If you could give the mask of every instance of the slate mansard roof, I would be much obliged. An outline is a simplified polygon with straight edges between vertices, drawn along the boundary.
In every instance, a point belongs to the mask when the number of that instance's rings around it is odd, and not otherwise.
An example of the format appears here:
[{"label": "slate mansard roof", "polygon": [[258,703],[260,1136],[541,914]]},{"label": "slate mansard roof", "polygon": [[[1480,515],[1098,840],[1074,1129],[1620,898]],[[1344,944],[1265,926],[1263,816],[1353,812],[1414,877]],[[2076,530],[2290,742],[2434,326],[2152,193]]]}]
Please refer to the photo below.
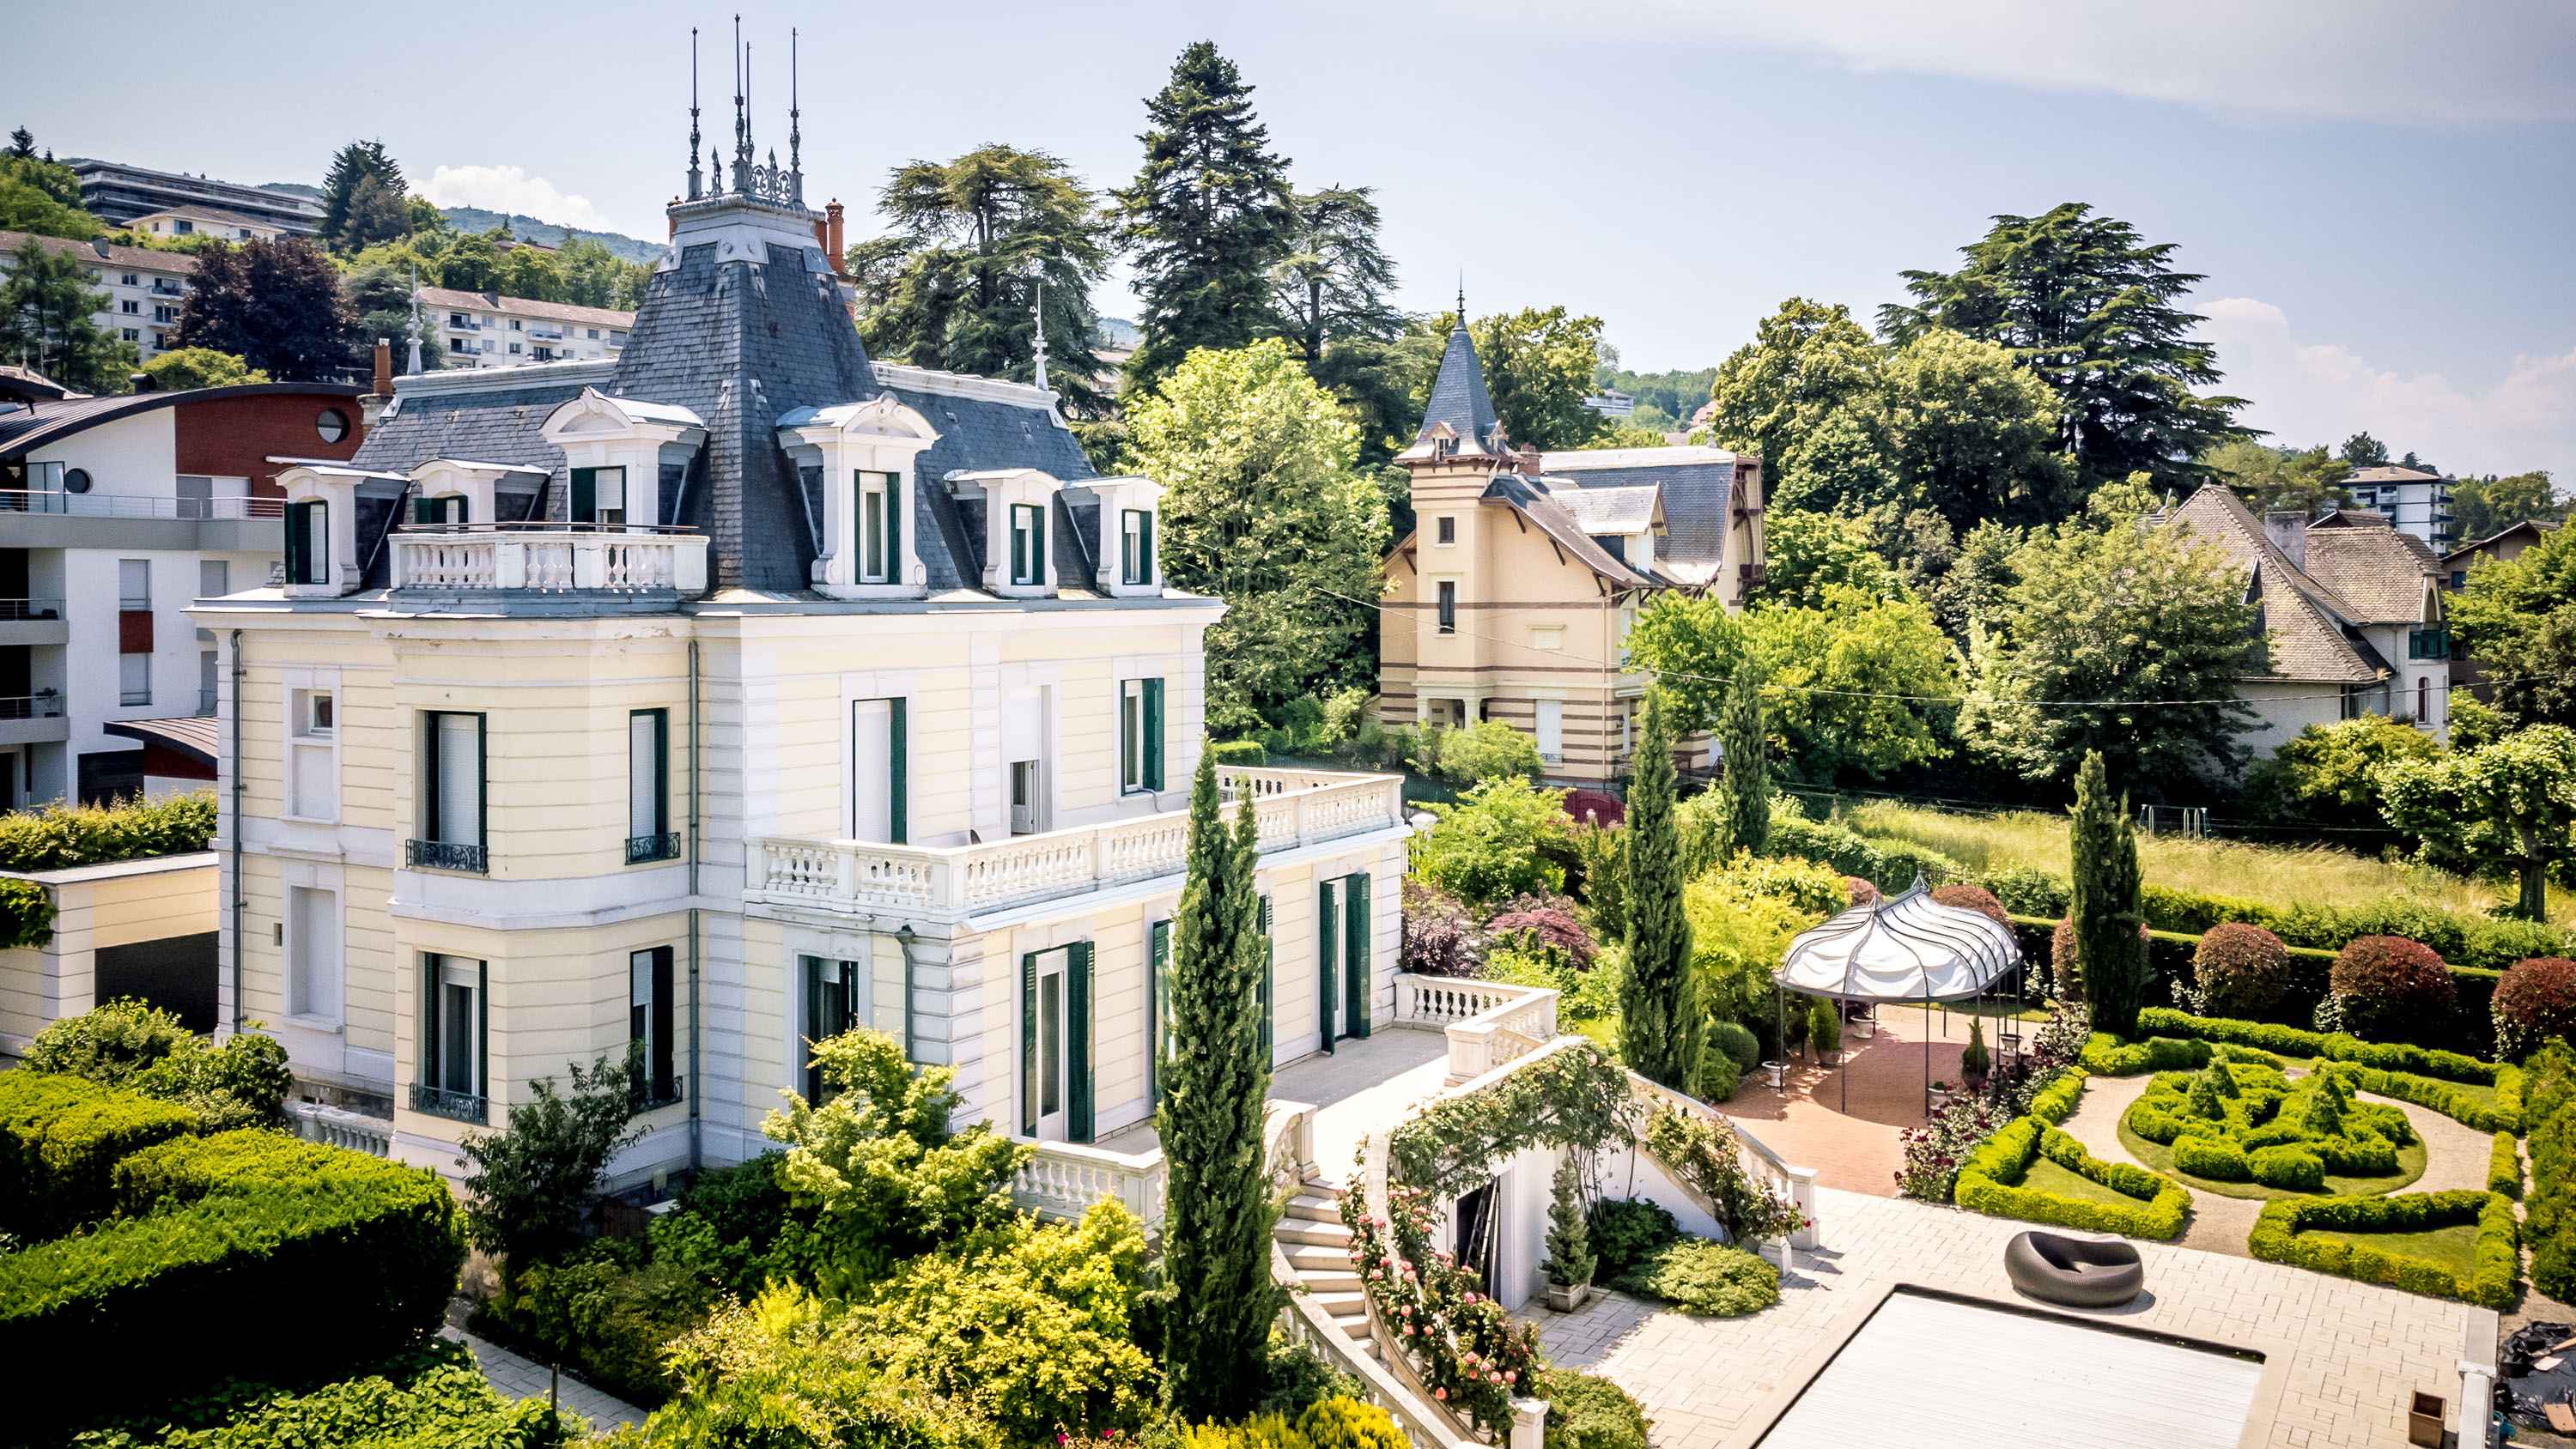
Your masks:
[{"label": "slate mansard roof", "polygon": [[[779,417],[799,407],[824,408],[890,393],[923,416],[940,437],[917,461],[912,534],[934,593],[981,586],[981,536],[943,479],[957,471],[1034,468],[1070,485],[1088,481],[1094,471],[1046,391],[924,369],[873,365],[851,323],[839,282],[817,246],[791,247],[773,238],[752,257],[733,244],[692,243],[684,226],[678,251],[656,271],[618,359],[487,370],[443,382],[439,373],[398,383],[396,405],[370,433],[355,466],[402,474],[433,458],[470,458],[542,468],[547,478],[529,517],[566,517],[569,485],[562,453],[540,435],[548,414],[592,386],[609,396],[687,408],[705,422],[707,436],[660,521],[696,528],[708,534],[714,587],[795,596],[809,589],[820,508],[775,437]],[[1062,544],[1058,563],[1068,585],[1088,587],[1066,564],[1097,553],[1098,540],[1077,533],[1086,517],[1062,498],[1055,509]]]}]

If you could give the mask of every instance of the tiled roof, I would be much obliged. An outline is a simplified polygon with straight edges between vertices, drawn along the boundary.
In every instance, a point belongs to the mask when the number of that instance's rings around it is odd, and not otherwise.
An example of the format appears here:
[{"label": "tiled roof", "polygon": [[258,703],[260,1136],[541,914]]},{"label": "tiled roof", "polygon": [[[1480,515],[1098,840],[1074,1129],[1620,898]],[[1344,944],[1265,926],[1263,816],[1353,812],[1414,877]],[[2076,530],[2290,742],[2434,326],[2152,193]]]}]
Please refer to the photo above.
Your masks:
[{"label": "tiled roof", "polygon": [[93,267],[122,268],[192,276],[198,266],[195,256],[182,252],[157,250],[106,241],[85,241],[0,230],[0,251],[14,256],[31,240],[54,254],[71,257]]},{"label": "tiled roof", "polygon": [[1649,531],[1654,519],[1660,490],[1656,486],[1578,487],[1570,480],[1547,479],[1550,495],[1569,512],[1588,535],[1623,535]]},{"label": "tiled roof", "polygon": [[2535,543],[2547,532],[2563,525],[2557,522],[2534,520],[2525,520],[2481,539],[2470,541],[2457,546],[2442,556],[2442,564],[2449,565],[2467,555],[2481,552],[2501,540],[2520,532],[2530,532]]},{"label": "tiled roof", "polygon": [[632,326],[637,316],[634,312],[442,288],[422,287],[418,294],[425,309],[485,310],[526,317],[608,327],[625,330]]},{"label": "tiled roof", "polygon": [[1472,455],[1493,452],[1492,437],[1498,419],[1471,339],[1462,316],[1452,330],[1426,403],[1424,420],[1405,456],[1429,456],[1434,435],[1444,424],[1458,440],[1457,453]]},{"label": "tiled roof", "polygon": [[1544,481],[1513,472],[1497,473],[1490,481],[1482,497],[1487,501],[1502,503],[1520,512],[1574,559],[1615,583],[1630,587],[1647,587],[1657,583],[1604,550],[1563,503],[1546,488]]},{"label": "tiled roof", "polygon": [[2380,465],[2356,471],[2345,480],[2346,484],[2378,484],[2443,481],[2440,474],[2391,465]]},{"label": "tiled roof", "polygon": [[1657,565],[1683,583],[1702,586],[1713,581],[1723,569],[1731,521],[1732,491],[1737,455],[1726,450],[1697,446],[1559,451],[1541,455],[1545,474],[1571,474],[1587,491],[1610,487],[1649,486],[1660,488],[1667,531],[1657,546]]},{"label": "tiled roof", "polygon": [[2166,526],[2181,527],[2195,539],[2218,549],[2237,567],[2248,572],[2248,595],[2259,604],[2271,647],[2271,670],[2264,678],[2360,683],[2378,679],[2386,666],[2367,645],[2347,634],[2342,621],[2350,617],[2349,608],[2326,588],[2301,572],[2265,535],[2262,524],[2230,489],[2218,483],[2205,485],[2166,519]]},{"label": "tiled roof", "polygon": [[2310,528],[2306,533],[2304,571],[2349,606],[2351,623],[2423,623],[2431,572],[2437,566],[2428,546],[2383,524],[2377,527]]}]

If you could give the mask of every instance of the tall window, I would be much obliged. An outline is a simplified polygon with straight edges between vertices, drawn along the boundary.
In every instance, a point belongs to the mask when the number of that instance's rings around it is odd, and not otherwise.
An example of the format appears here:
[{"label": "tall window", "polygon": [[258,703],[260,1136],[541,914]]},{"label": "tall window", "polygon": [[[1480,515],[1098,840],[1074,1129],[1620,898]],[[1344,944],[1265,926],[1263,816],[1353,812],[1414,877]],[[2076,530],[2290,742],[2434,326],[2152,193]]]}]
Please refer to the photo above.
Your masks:
[{"label": "tall window", "polygon": [[673,949],[667,945],[630,954],[630,1041],[642,1047],[641,1105],[663,1105],[678,1099],[673,1064]]},{"label": "tall window", "polygon": [[289,1015],[335,1022],[342,1017],[343,988],[341,944],[336,894],[324,889],[293,887],[288,892],[287,926]]},{"label": "tall window", "polygon": [[289,692],[289,791],[288,814],[302,819],[329,820],[336,819],[336,714],[334,693],[325,689],[296,689]]},{"label": "tall window", "polygon": [[299,585],[320,585],[329,583],[329,532],[327,503],[317,500],[290,504],[285,511],[285,561],[287,582]]},{"label": "tall window", "polygon": [[1121,583],[1127,585],[1146,585],[1154,578],[1153,540],[1153,514],[1144,510],[1125,510],[1122,514],[1121,549]]},{"label": "tall window", "polygon": [[422,1007],[420,1021],[421,1072],[413,1093],[412,1109],[476,1123],[486,1121],[488,1090],[488,964],[480,960],[427,953],[423,958]]},{"label": "tall window", "polygon": [[1045,527],[1043,506],[1020,504],[1011,507],[1011,582],[1015,585],[1037,585],[1043,581],[1045,570]]},{"label": "tall window", "polygon": [[120,704],[125,705],[145,705],[151,703],[150,663],[154,640],[149,560],[124,558],[118,562],[119,593]]},{"label": "tall window", "polygon": [[1172,921],[1153,921],[1148,932],[1149,994],[1147,1004],[1147,1068],[1149,1105],[1161,1101],[1164,1075],[1178,1048],[1172,1020],[1171,987],[1172,955]]},{"label": "tall window", "polygon": [[423,772],[420,815],[422,835],[413,845],[410,864],[479,872],[487,868],[485,812],[486,797],[485,718],[482,714],[432,712],[424,713]]},{"label": "tall window", "polygon": [[571,471],[571,522],[619,526],[626,523],[625,468],[576,468]]},{"label": "tall window", "polygon": [[120,705],[150,705],[152,698],[150,675],[151,654],[144,652],[120,653],[119,660]]},{"label": "tall window", "polygon": [[1122,681],[1120,708],[1120,775],[1122,794],[1164,789],[1164,681],[1160,678]]},{"label": "tall window", "polygon": [[1535,701],[1535,729],[1537,749],[1543,761],[1550,763],[1561,763],[1563,759],[1563,701],[1542,699]]},{"label": "tall window", "polygon": [[894,583],[902,581],[902,527],[900,478],[899,474],[862,472],[855,473],[859,538],[859,582]]},{"label": "tall window", "polygon": [[[804,990],[805,1043],[819,1042],[852,1029],[865,1019],[868,978],[858,962],[800,956]],[[808,1102],[818,1105],[824,1101],[830,1089],[812,1060],[810,1047],[799,1045],[800,1067]]]},{"label": "tall window", "polygon": [[902,844],[908,839],[908,754],[906,698],[889,698],[852,701],[850,788],[852,837],[862,841]]},{"label": "tall window", "polygon": [[119,607],[121,611],[148,611],[152,608],[149,561],[141,559],[120,559],[119,564]]},{"label": "tall window", "polygon": [[1454,581],[1440,581],[1437,586],[1437,632],[1444,635],[1456,634],[1457,586]]},{"label": "tall window", "polygon": [[630,777],[629,833],[625,857],[629,864],[675,859],[681,845],[670,824],[668,711],[661,709],[631,711],[629,731]]}]

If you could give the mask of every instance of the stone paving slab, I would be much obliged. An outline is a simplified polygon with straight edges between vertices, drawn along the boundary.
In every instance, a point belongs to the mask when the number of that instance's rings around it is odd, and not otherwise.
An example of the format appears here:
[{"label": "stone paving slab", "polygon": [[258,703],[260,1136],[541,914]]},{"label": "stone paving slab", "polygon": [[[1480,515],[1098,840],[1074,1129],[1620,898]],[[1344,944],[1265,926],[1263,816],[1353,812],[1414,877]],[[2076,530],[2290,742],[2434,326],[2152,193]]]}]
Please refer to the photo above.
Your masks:
[{"label": "stone paving slab", "polygon": [[[1655,1449],[1714,1449],[1739,1432],[1846,1326],[1851,1314],[1896,1282],[2018,1302],[2001,1269],[2004,1245],[2028,1224],[1902,1200],[1819,1189],[1820,1250],[1792,1253],[1779,1306],[1740,1320],[1696,1319],[1610,1293],[1572,1316],[1535,1311],[1546,1353],[1557,1366],[1603,1373],[1637,1397],[1653,1420]],[[2231,1345],[2277,1348],[2287,1357],[2280,1405],[2268,1442],[2283,1449],[2366,1449],[2407,1443],[2404,1409],[2412,1391],[2435,1393],[2458,1406],[2457,1360],[2475,1315],[2491,1343],[2494,1320],[2490,1311],[2252,1260],[2161,1244],[2140,1243],[2150,1294],[2105,1316],[2111,1321]],[[1870,1442],[1884,1426],[1855,1426],[1855,1443]]]},{"label": "stone paving slab", "polygon": [[[498,1393],[509,1399],[545,1398],[554,1380],[548,1367],[453,1325],[441,1329],[441,1337],[467,1344],[488,1381]],[[559,1407],[584,1419],[595,1433],[603,1434],[623,1426],[643,1423],[647,1411],[592,1387],[568,1374],[559,1380]]]}]

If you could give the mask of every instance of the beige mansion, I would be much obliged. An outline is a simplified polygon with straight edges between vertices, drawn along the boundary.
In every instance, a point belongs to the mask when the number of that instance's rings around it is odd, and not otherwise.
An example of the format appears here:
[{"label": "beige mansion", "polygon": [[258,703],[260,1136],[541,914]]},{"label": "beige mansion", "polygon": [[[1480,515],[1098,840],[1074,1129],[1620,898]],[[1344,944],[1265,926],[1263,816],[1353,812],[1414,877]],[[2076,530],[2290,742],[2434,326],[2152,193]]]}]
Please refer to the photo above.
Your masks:
[{"label": "beige mansion", "polygon": [[[1084,1144],[1151,1115],[1158,1053],[1191,1049],[1170,1036],[1159,993],[1181,884],[1188,787],[1201,750],[1203,636],[1223,606],[1162,585],[1152,479],[1096,477],[1045,390],[871,361],[854,333],[797,172],[757,171],[737,152],[731,190],[691,186],[628,343],[618,358],[407,377],[351,462],[288,467],[285,583],[202,603],[195,616],[222,647],[223,1029],[259,1024],[286,1044],[305,1096],[389,1116],[393,1154],[457,1174],[462,1134],[496,1125],[571,1062],[642,1050],[645,1138],[613,1167],[618,1181],[754,1155],[782,1088],[813,1092],[805,1042],[863,1022],[900,1036],[915,1061],[953,1066],[972,1113],[1036,1140]],[[1403,817],[1393,777],[1229,770],[1229,809],[1257,810],[1274,961],[1265,1003],[1278,1062],[1314,1055],[1393,1017]]]},{"label": "beige mansion", "polygon": [[[1417,438],[1396,460],[1408,469],[1416,528],[1390,551],[1381,618],[1380,711],[1388,724],[1505,722],[1533,737],[1551,782],[1599,784],[1626,776],[1648,677],[1628,667],[1627,632],[1645,601],[1666,588],[1713,594],[1736,610],[1763,578],[1763,489],[1760,457],[1699,446],[1542,452],[1508,445],[1468,333],[1462,300]],[[1689,742],[1692,758],[1706,759],[1705,737]]]}]

